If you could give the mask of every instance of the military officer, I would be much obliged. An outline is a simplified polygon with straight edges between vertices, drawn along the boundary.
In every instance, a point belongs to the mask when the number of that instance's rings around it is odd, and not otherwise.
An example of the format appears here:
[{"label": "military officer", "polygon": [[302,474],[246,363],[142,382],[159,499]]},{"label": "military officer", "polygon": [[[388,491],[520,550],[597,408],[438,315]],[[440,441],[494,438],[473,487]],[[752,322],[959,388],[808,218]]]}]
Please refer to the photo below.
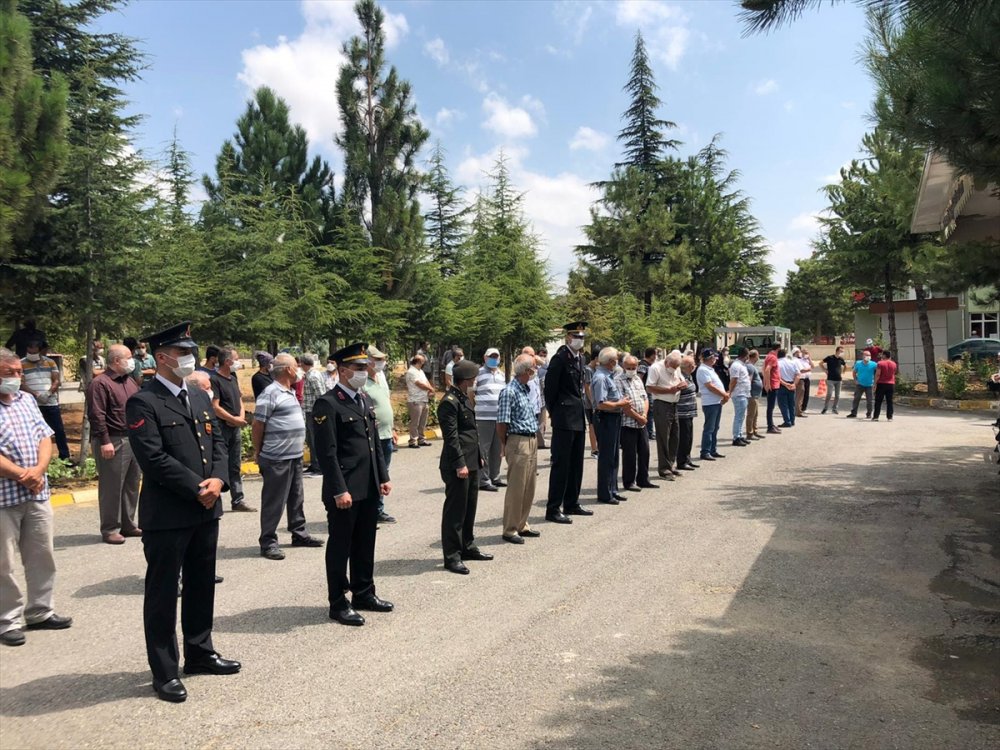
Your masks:
[{"label": "military officer", "polygon": [[[387,496],[392,490],[378,437],[374,404],[362,389],[368,378],[367,344],[355,343],[336,352],[332,357],[338,366],[339,383],[317,399],[313,408],[314,442],[323,476],[322,499],[327,511],[329,534],[326,556],[330,618],[344,625],[361,626],[366,621],[356,610],[391,612],[394,604],[377,597],[373,577],[379,494]],[[345,595],[349,589],[352,595],[350,602]]]},{"label": "military officer", "polygon": [[552,437],[550,441],[551,467],[545,520],[565,524],[573,523],[570,515],[593,515],[593,511],[584,508],[578,503],[582,481],[585,439],[587,427],[583,402],[583,373],[584,363],[580,352],[584,344],[586,321],[577,321],[563,326],[566,333],[565,342],[551,359],[545,380],[544,397],[552,428]]},{"label": "military officer", "polygon": [[153,677],[153,688],[162,700],[181,703],[188,695],[178,676],[178,649],[176,638],[177,582],[183,570],[182,625],[186,674],[232,674],[241,670],[240,662],[220,658],[212,643],[216,555],[221,509],[220,494],[226,490],[227,453],[210,400],[202,389],[188,389],[185,380],[195,369],[197,344],[191,339],[189,322],[145,337],[156,363],[156,374],[144,389],[130,397],[125,407],[130,446],[144,475],[139,498],[139,522],[147,565],[143,614],[147,655]]},{"label": "military officer", "polygon": [[474,362],[463,360],[453,366],[452,382],[438,407],[438,417],[444,442],[439,464],[441,475],[445,483],[446,492],[442,515],[442,546],[446,570],[459,574],[469,574],[469,569],[462,561],[471,560],[492,560],[494,555],[480,551],[474,544],[474,528],[479,487],[479,472],[484,463],[481,453],[474,408],[466,398],[466,390],[475,383],[479,368]]}]

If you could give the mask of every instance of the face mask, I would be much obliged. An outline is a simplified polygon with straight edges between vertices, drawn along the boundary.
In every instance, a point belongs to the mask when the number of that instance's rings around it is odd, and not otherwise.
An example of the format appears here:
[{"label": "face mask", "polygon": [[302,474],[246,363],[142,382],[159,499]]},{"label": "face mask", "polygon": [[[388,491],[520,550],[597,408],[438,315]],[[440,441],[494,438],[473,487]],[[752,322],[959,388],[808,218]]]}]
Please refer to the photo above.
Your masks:
[{"label": "face mask", "polygon": [[637,370],[625,370],[625,374],[628,379],[630,379],[634,378],[637,374]]},{"label": "face mask", "polygon": [[305,376],[304,371],[300,368],[298,368],[296,372],[296,382],[298,382],[303,380]]},{"label": "face mask", "polygon": [[499,363],[499,358],[494,357],[487,358],[485,363],[488,368],[494,368],[498,367]]},{"label": "face mask", "polygon": [[171,368],[172,373],[177,377],[184,379],[193,373],[195,369],[196,363],[195,357],[191,353],[178,358],[170,357],[176,361],[176,366]]},{"label": "face mask", "polygon": [[142,358],[146,358],[146,350],[142,349],[138,350],[138,356]]},{"label": "face mask", "polygon": [[210,401],[214,401],[214,391],[210,389],[207,392],[208,398],[209,396]]},{"label": "face mask", "polygon": [[374,368],[376,372],[383,372],[386,365],[386,361],[376,361],[374,364]]},{"label": "face mask", "polygon": [[570,340],[569,345],[570,349],[575,352],[579,351],[583,348],[584,344],[584,340],[575,338]]},{"label": "face mask", "polygon": [[134,358],[129,358],[122,363],[123,373],[132,373],[135,369],[136,362]]},{"label": "face mask", "polygon": [[242,369],[243,366],[241,361],[234,361],[231,366],[231,370],[235,371],[236,370]]},{"label": "face mask", "polygon": [[361,371],[354,371],[349,380],[349,384],[352,389],[357,390],[364,386],[368,379],[367,370]]},{"label": "face mask", "polygon": [[9,395],[15,394],[20,390],[21,382],[21,377],[5,377],[0,380],[0,394]]},{"label": "face mask", "polygon": [[326,367],[327,372],[331,373],[335,372],[337,368],[336,364],[332,363],[328,363]]},{"label": "face mask", "polygon": [[36,362],[41,359],[41,355],[38,353],[32,354],[30,353],[25,356],[29,361]]}]

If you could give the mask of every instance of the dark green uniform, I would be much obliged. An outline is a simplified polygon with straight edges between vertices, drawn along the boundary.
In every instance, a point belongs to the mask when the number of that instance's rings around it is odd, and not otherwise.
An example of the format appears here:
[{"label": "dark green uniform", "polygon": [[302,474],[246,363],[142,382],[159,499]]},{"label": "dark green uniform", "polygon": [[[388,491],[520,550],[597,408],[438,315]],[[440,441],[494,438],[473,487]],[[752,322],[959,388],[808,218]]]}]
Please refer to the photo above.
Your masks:
[{"label": "dark green uniform", "polygon": [[[479,472],[483,463],[481,455],[474,409],[469,403],[464,393],[452,385],[438,406],[438,418],[444,442],[439,465],[446,489],[446,494],[442,517],[442,546],[445,562],[462,560],[462,555],[478,551],[474,544],[474,528],[479,486]],[[463,467],[468,468],[468,477],[458,478],[457,471]]]}]

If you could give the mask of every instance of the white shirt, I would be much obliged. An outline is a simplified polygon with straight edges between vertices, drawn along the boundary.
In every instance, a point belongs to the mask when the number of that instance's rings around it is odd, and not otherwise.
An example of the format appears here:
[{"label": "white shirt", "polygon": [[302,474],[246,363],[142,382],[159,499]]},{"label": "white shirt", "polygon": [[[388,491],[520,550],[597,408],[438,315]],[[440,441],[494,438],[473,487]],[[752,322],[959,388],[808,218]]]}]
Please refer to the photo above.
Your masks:
[{"label": "white shirt", "polygon": [[703,407],[705,406],[721,404],[722,397],[707,388],[707,383],[712,383],[720,392],[725,390],[721,380],[714,369],[705,364],[700,364],[696,372],[696,377],[700,392]]},{"label": "white shirt", "polygon": [[[649,367],[646,383],[647,389],[651,386],[666,387],[676,387],[684,378],[679,368],[667,368],[665,361],[658,361]],[[672,403],[677,403],[680,397],[680,391],[669,394],[655,393],[650,391],[651,400]]]},{"label": "white shirt", "polygon": [[801,360],[786,357],[778,361],[778,366],[779,376],[781,380],[790,384],[795,380],[796,376],[800,374],[801,368]]},{"label": "white shirt", "polygon": [[428,403],[429,399],[429,395],[428,391],[418,386],[417,383],[427,384],[428,380],[424,371],[411,365],[406,372],[405,378],[408,394],[408,401],[412,403]]},{"label": "white shirt", "polygon": [[740,359],[734,359],[729,368],[729,372],[731,380],[735,380],[736,384],[732,392],[732,397],[749,397],[751,392],[751,380],[749,372],[745,364]]}]

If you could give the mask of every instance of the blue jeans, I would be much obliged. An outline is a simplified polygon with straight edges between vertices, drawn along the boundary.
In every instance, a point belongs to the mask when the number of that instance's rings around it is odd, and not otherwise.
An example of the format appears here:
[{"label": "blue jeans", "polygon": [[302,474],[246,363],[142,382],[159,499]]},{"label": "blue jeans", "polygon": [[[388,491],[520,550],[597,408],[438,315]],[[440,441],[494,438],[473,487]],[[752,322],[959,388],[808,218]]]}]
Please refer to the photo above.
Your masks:
[{"label": "blue jeans", "polygon": [[735,411],[733,425],[733,439],[745,438],[745,420],[748,403],[748,397],[744,396],[733,396],[732,401]]},{"label": "blue jeans", "polygon": [[795,391],[791,390],[781,385],[778,390],[778,403],[783,419],[783,424],[790,425],[795,425]]},{"label": "blue jeans", "polygon": [[39,405],[39,409],[42,415],[44,420],[54,432],[54,437],[58,451],[58,457],[63,460],[68,460],[70,457],[70,453],[61,414],[60,406],[56,405]]},{"label": "blue jeans", "polygon": [[[387,471],[389,468],[393,453],[393,443],[392,438],[379,440]],[[384,496],[379,493],[378,502],[378,511],[380,515],[385,512],[384,500]]]},{"label": "blue jeans", "polygon": [[717,436],[720,424],[722,408],[722,404],[707,405],[703,404],[702,407],[704,419],[703,431],[701,445],[701,456],[717,453]]}]

